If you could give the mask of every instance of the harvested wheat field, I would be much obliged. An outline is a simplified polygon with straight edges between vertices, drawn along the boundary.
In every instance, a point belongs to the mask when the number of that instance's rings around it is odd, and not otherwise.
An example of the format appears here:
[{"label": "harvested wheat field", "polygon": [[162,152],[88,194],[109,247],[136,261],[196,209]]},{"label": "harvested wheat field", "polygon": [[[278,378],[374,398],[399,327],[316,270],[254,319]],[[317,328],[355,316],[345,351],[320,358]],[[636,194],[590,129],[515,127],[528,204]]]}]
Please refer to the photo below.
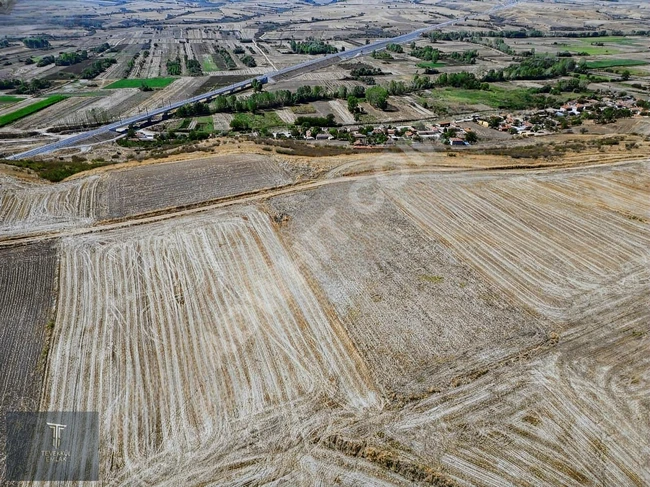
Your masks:
[{"label": "harvested wheat field", "polygon": [[0,176],[0,239],[35,233],[58,231],[92,225],[99,220],[118,218],[191,205],[289,184],[293,180],[276,162],[265,156],[247,155],[232,155],[148,165],[122,170],[115,170],[100,174],[80,177],[56,184],[43,184],[23,181],[9,176]]},{"label": "harvested wheat field", "polygon": [[99,178],[95,175],[57,184],[42,184],[21,181],[7,176],[0,176],[0,238],[39,232],[56,230],[77,225],[89,224],[94,221],[97,211],[98,194],[96,194]]},{"label": "harvested wheat field", "polygon": [[288,184],[292,179],[269,157],[253,155],[233,155],[231,156],[219,156],[169,163],[148,165],[132,169],[107,173],[102,185],[102,192],[106,195],[107,207],[103,217],[110,218],[117,218],[169,208],[183,206]]},{"label": "harvested wheat field", "polygon": [[[18,314],[24,298],[40,304],[39,316],[27,317],[38,338],[26,342],[28,362],[11,362],[12,375],[30,378],[23,394],[34,402],[41,375],[23,375],[45,348],[40,410],[98,410],[101,420],[100,475],[103,485],[492,486],[644,486],[650,484],[650,174],[648,161],[616,162],[579,168],[495,169],[437,168],[418,165],[345,175],[347,170],[310,172],[289,158],[235,154],[174,162],[127,166],[49,186],[3,179],[6,229],[2,266],[9,281],[36,282],[25,296],[0,294]],[[72,193],[92,183],[94,191],[66,202],[55,189]],[[47,234],[47,215],[60,215],[62,223]],[[43,326],[56,299],[51,338]],[[329,169],[358,159],[321,161]],[[39,247],[22,245],[33,240],[43,240]],[[306,179],[292,180],[302,170]]]},{"label": "harvested wheat field", "polygon": [[289,217],[281,232],[297,259],[309,270],[334,305],[348,332],[370,366],[376,379],[389,393],[408,396],[443,387],[475,369],[547,341],[550,327],[520,305],[507,301],[493,284],[486,282],[474,271],[453,256],[443,243],[428,236],[388,199],[379,183],[373,179],[354,183],[327,186],[311,192],[274,199],[270,203],[278,213]]},{"label": "harvested wheat field", "polygon": [[[60,305],[56,320],[57,334],[50,353],[48,377],[58,379],[46,386],[45,405],[48,410],[98,410],[106,427],[101,450],[103,475],[112,484],[128,483],[136,476],[155,484],[184,485],[191,478],[195,482],[212,480],[214,475],[227,475],[229,450],[242,443],[241,429],[271,422],[287,425],[263,440],[284,443],[283,436],[308,434],[315,425],[304,424],[291,415],[317,414],[324,404],[348,412],[376,405],[378,400],[363,365],[328,307],[321,304],[274,234],[269,218],[251,207],[232,212],[216,213],[176,222],[82,238],[63,240]],[[252,451],[247,462],[264,464],[261,458]],[[80,381],[87,387],[77,388]]]},{"label": "harvested wheat field", "polygon": [[557,486],[603,485],[644,486],[650,484],[650,415],[650,368],[648,324],[650,320],[649,278],[646,272],[645,278],[626,290],[617,283],[607,290],[610,298],[603,302],[600,296],[593,296],[590,302],[590,311],[572,325],[561,338],[556,349],[527,364],[509,365],[472,383],[408,407],[386,429],[386,433],[406,449],[424,452],[424,461],[443,471],[458,485],[532,485]]},{"label": "harvested wheat field", "polygon": [[463,260],[469,263],[509,294],[536,311],[555,319],[561,319],[568,308],[579,296],[599,288],[619,276],[636,274],[647,267],[650,254],[650,235],[648,231],[648,217],[650,210],[647,188],[650,181],[649,164],[645,162],[628,165],[621,169],[600,168],[584,171],[557,172],[549,174],[503,177],[495,176],[468,178],[461,180],[434,178],[414,179],[408,186],[389,193],[396,203],[415,219],[422,228],[444,242]]}]

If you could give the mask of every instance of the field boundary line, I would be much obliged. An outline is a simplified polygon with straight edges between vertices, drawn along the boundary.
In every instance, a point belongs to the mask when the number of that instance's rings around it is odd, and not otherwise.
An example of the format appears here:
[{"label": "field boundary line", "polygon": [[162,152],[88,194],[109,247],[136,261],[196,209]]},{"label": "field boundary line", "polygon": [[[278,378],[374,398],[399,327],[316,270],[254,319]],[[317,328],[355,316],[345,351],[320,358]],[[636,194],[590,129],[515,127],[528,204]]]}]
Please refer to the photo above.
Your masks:
[{"label": "field boundary line", "polygon": [[396,176],[432,174],[534,174],[583,170],[594,168],[610,167],[650,161],[647,157],[599,164],[578,165],[572,164],[501,166],[493,167],[463,168],[444,166],[408,169],[400,169],[385,171],[370,170],[360,173],[333,178],[264,188],[227,197],[214,199],[188,205],[173,207],[123,218],[99,221],[94,226],[34,234],[26,236],[11,236],[0,240],[0,248],[17,246],[45,240],[89,234],[151,223],[204,212],[239,204],[253,203],[270,198],[304,191],[308,191],[329,185],[360,181],[368,179],[388,179]]}]

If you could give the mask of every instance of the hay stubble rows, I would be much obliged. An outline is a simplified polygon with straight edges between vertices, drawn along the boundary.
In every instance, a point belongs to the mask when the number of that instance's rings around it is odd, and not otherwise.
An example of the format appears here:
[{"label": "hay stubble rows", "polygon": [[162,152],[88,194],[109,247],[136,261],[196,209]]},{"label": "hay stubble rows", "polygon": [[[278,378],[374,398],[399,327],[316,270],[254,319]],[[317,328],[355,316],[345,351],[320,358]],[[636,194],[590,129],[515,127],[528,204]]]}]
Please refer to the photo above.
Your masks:
[{"label": "hay stubble rows", "polygon": [[[210,448],[220,449],[233,433],[231,423],[251,420],[258,415],[287,415],[295,406],[320,408],[323,401],[355,409],[371,406],[378,402],[365,369],[331,313],[322,307],[272,231],[270,220],[256,210],[245,208],[237,212],[209,214],[202,218],[161,224],[149,229],[145,237],[133,229],[63,242],[60,304],[57,319],[58,334],[52,346],[45,397],[47,409],[72,410],[99,410],[107,431],[102,442],[103,472],[117,483],[140,472],[157,470],[158,480],[171,484],[175,474],[164,466],[180,456],[185,463],[204,459]],[[81,391],[76,388],[82,380],[87,386]]]},{"label": "hay stubble rows", "polygon": [[[58,301],[41,407],[47,409],[98,410],[102,419],[101,474],[106,485],[154,484],[159,485],[416,485],[646,485],[649,481],[648,319],[649,295],[648,161],[568,170],[431,173],[422,170],[340,177],[291,186],[292,178],[271,158],[252,156],[229,163],[223,158],[144,166],[64,182],[78,189],[96,177],[93,196],[76,196],[75,203],[24,188],[24,183],[3,184],[5,200],[22,191],[5,231],[17,234],[53,214],[65,217],[60,227]],[[230,197],[227,208],[211,207],[132,222],[130,216]],[[37,291],[43,301],[51,288],[40,286]],[[126,221],[113,224],[100,222],[108,216]],[[2,248],[3,259],[13,255],[15,248]],[[82,235],[74,229],[95,222]],[[254,192],[277,186],[276,193]]]}]

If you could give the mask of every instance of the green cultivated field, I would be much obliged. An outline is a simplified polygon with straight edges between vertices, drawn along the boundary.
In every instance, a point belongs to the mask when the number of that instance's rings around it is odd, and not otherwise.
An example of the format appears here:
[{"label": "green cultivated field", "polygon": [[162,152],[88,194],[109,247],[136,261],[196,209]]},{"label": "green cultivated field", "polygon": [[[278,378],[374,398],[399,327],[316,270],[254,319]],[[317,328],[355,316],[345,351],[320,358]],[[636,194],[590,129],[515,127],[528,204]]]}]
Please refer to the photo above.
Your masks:
[{"label": "green cultivated field", "polygon": [[259,114],[245,113],[236,113],[232,119],[237,120],[245,121],[252,130],[269,129],[275,127],[283,127],[287,124],[281,120],[275,112],[263,112]]},{"label": "green cultivated field", "polygon": [[65,96],[52,96],[45,99],[4,115],[0,117],[0,127],[7,125],[13,122],[30,115],[61,101],[65,99]]},{"label": "green cultivated field", "polygon": [[[567,50],[573,52],[584,52],[590,55],[610,55],[617,54],[621,52],[617,47],[634,46],[643,47],[639,43],[641,39],[637,38],[624,37],[620,36],[607,36],[603,37],[598,37],[582,39],[575,43],[565,44]],[[596,45],[592,45],[592,43],[603,43],[603,46]]]},{"label": "green cultivated field", "polygon": [[0,104],[7,104],[16,103],[23,100],[23,99],[24,98],[7,95],[0,95]]},{"label": "green cultivated field", "polygon": [[588,44],[592,42],[601,42],[606,44],[609,43],[625,45],[633,45],[637,44],[640,40],[639,38],[628,37],[618,36],[602,36],[604,37],[590,38],[582,41]]},{"label": "green cultivated field", "polygon": [[425,68],[436,68],[443,67],[446,65],[445,63],[428,61],[429,62],[419,62],[416,67]]},{"label": "green cultivated field", "polygon": [[68,91],[64,92],[51,92],[50,95],[53,96],[79,97],[104,97],[109,95],[105,92],[91,91],[93,92],[83,91]]},{"label": "green cultivated field", "polygon": [[[528,89],[524,88],[507,89],[496,86],[492,86],[489,90],[469,90],[457,88],[448,88],[435,90],[431,92],[431,99],[445,103],[443,104],[464,105],[485,105],[494,108],[513,110],[523,110],[533,107],[533,95]],[[575,93],[563,93],[562,95],[553,97],[559,104],[571,99],[575,98],[579,95]]]},{"label": "green cultivated field", "polygon": [[219,69],[212,57],[212,55],[208,54],[204,54],[202,58],[202,67],[203,71],[208,72],[220,71],[219,70]]},{"label": "green cultivated field", "polygon": [[143,83],[154,89],[161,89],[166,87],[175,81],[178,78],[164,77],[159,78],[139,79],[125,79],[117,81],[105,87],[104,89],[138,88],[140,88]]},{"label": "green cultivated field", "polygon": [[199,117],[195,120],[197,120],[197,130],[200,132],[210,133],[214,132],[214,128],[213,119],[211,116],[206,116],[204,117]]},{"label": "green cultivated field", "polygon": [[583,52],[589,55],[611,55],[620,53],[620,50],[613,48],[609,46],[594,46],[587,44],[578,44],[576,45],[571,45],[566,47],[566,51],[567,50],[573,53],[579,53]]},{"label": "green cultivated field", "polygon": [[611,60],[600,60],[587,62],[587,68],[604,68],[624,66],[636,66],[645,65],[649,62],[640,60],[622,59],[613,59]]}]

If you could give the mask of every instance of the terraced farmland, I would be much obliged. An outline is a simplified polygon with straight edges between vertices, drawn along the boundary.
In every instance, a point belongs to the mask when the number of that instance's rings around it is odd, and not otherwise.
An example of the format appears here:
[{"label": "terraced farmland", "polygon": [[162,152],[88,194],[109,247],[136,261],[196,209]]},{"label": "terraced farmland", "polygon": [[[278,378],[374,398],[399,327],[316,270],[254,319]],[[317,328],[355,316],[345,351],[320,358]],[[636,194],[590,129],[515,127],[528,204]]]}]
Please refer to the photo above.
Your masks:
[{"label": "terraced farmland", "polygon": [[376,405],[378,401],[365,368],[332,312],[322,305],[280,243],[267,216],[250,207],[235,211],[211,213],[201,217],[85,237],[65,239],[62,247],[61,290],[56,332],[50,355],[44,407],[53,410],[99,410],[102,422],[102,477],[112,485],[132,482],[134,476],[159,485],[181,485],[191,477],[193,483],[229,477],[228,457],[235,447],[243,448],[242,427],[261,439],[249,452],[239,451],[237,464],[246,456],[245,464],[257,471],[255,476],[266,477],[273,469],[268,457],[265,461],[256,451],[263,444],[278,454],[291,447],[295,438],[323,425],[322,404],[351,411]]}]

